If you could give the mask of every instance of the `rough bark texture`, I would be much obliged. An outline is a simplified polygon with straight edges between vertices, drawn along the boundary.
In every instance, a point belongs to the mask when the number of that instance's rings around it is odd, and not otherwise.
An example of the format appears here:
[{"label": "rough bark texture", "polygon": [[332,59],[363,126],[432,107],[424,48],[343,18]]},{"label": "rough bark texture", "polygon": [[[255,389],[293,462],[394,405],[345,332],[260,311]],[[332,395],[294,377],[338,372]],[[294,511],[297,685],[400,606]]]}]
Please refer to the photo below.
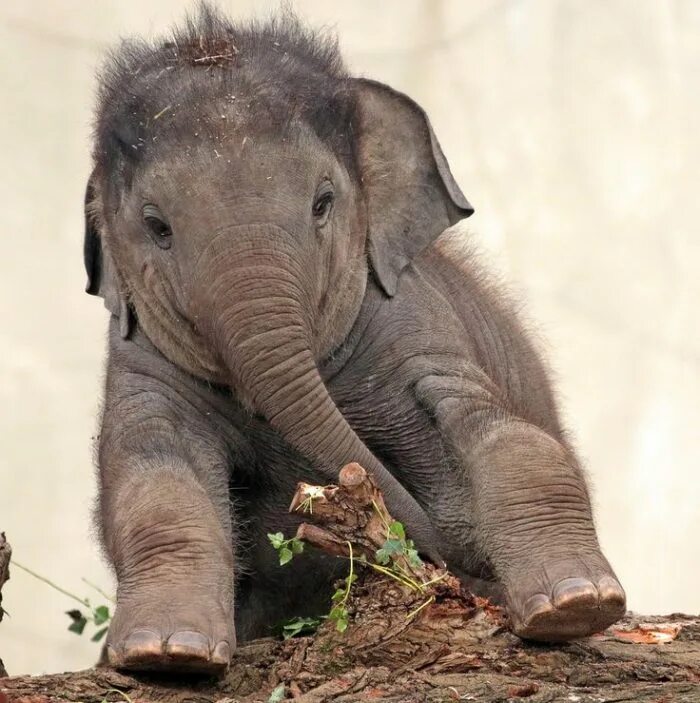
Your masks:
[{"label": "rough bark texture", "polygon": [[[0,621],[2,621],[4,615],[4,611],[2,607],[2,588],[4,584],[9,578],[9,567],[11,555],[11,548],[5,537],[5,533],[0,533]],[[0,677],[6,677],[7,675],[2,659],[0,657]]]},{"label": "rough bark texture", "polygon": [[628,701],[664,703],[700,702],[700,619],[682,615],[641,618],[632,615],[600,635],[563,645],[551,646],[523,642],[509,632],[505,615],[499,608],[466,592],[454,577],[399,553],[388,565],[394,576],[378,572],[372,565],[376,550],[385,544],[391,519],[376,488],[359,465],[349,465],[342,470],[339,487],[313,487],[300,484],[290,509],[304,511],[309,521],[301,526],[296,536],[339,557],[348,557],[352,545],[354,571],[359,575],[345,604],[351,620],[345,633],[338,632],[335,623],[327,620],[313,637],[279,641],[268,638],[238,647],[228,677],[221,682],[165,679],[149,676],[129,677],[105,668],[47,676],[0,679],[0,700],[39,703],[70,700],[91,703],[114,701],[189,703],[250,703],[293,699],[301,703],[347,702],[376,700],[390,703],[427,701],[567,701],[573,703]]}]

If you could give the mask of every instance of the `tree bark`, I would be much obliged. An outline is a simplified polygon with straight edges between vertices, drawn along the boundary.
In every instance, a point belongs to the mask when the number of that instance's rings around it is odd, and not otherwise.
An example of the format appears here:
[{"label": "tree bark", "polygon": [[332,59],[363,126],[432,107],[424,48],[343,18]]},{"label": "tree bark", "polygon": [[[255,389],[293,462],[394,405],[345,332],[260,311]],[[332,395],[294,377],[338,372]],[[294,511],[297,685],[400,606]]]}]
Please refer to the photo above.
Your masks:
[{"label": "tree bark", "polygon": [[[9,578],[9,567],[11,555],[11,548],[5,537],[5,533],[0,532],[0,621],[2,621],[5,612],[2,607],[2,587]],[[0,657],[0,677],[6,677],[7,675],[2,659]]]},{"label": "tree bark", "polygon": [[[352,548],[353,570],[358,576],[343,604],[349,617],[346,631],[338,632],[336,621],[326,620],[314,636],[287,640],[263,639],[239,646],[226,679],[220,681],[126,675],[104,668],[64,674],[0,679],[0,703],[50,703],[67,700],[88,703],[111,701],[186,703],[252,703],[293,699],[300,703],[350,702],[375,700],[391,703],[477,701],[485,703],[511,701],[594,703],[621,701],[679,703],[700,701],[700,618],[683,615],[640,618],[632,614],[601,634],[566,644],[548,645],[523,642],[511,633],[503,610],[467,592],[455,577],[413,558],[406,543],[384,564],[376,564],[376,551],[401,530],[388,531],[393,522],[375,485],[356,463],[342,469],[339,487],[298,486],[290,510],[304,512],[308,521],[299,527],[297,538],[347,560]],[[337,584],[344,595],[347,582]]]}]

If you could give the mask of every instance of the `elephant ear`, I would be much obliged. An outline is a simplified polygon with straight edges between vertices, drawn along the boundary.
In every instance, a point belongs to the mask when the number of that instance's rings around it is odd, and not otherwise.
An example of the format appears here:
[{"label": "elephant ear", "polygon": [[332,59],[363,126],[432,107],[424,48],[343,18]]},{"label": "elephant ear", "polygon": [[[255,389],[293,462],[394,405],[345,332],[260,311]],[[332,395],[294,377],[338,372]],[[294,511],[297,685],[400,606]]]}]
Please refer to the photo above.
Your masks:
[{"label": "elephant ear", "polygon": [[103,297],[105,306],[111,313],[119,318],[120,324],[120,335],[125,339],[129,337],[133,320],[131,311],[125,297],[119,286],[113,262],[100,233],[100,201],[95,184],[95,176],[94,171],[88,181],[85,197],[85,229],[83,249],[84,261],[87,276],[86,293]]},{"label": "elephant ear", "polygon": [[378,282],[389,297],[396,293],[399,277],[404,268],[445,229],[456,222],[473,214],[474,210],[456,183],[443,152],[424,111],[407,96],[379,82],[357,78],[358,162],[362,185],[368,207],[369,254],[373,270]]}]

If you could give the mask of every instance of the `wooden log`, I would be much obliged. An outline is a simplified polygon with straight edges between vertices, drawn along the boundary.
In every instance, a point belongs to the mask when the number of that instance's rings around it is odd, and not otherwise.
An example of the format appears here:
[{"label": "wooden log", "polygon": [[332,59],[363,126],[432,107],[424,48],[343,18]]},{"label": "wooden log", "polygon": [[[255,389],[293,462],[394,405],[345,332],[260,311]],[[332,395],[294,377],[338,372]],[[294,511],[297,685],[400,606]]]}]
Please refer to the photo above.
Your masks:
[{"label": "wooden log", "polygon": [[238,646],[228,676],[220,681],[142,675],[129,677],[103,667],[67,674],[0,679],[0,703],[52,703],[65,700],[92,703],[111,701],[186,703],[252,703],[292,699],[302,703],[352,703],[369,700],[397,703],[460,701],[500,702],[511,701],[586,703],[625,701],[681,703],[700,702],[700,618],[683,615],[641,618],[631,614],[603,633],[566,644],[548,645],[524,642],[509,632],[503,610],[467,592],[454,576],[399,553],[385,566],[405,576],[405,580],[374,568],[376,551],[384,546],[393,521],[371,478],[356,464],[342,469],[338,487],[299,486],[289,509],[307,516],[296,537],[348,561],[352,550],[354,571],[358,576],[345,603],[350,617],[346,632],[340,633],[331,619],[325,622],[313,636],[286,640],[263,639]]},{"label": "wooden log", "polygon": [[[185,679],[128,676],[103,668],[70,673],[0,679],[0,703],[126,702],[125,695],[134,703],[266,703],[275,689],[282,685],[286,699],[294,697],[300,703],[353,703],[367,699],[391,703],[466,701],[489,703],[509,701],[587,703],[638,701],[642,703],[697,703],[700,699],[700,619],[681,615],[641,618],[631,615],[603,634],[559,646],[524,643],[505,630],[491,631],[478,615],[468,622],[447,617],[444,629],[406,628],[400,645],[392,646],[375,633],[368,649],[358,633],[342,645],[330,644],[322,631],[314,638],[300,638],[282,642],[266,638],[238,647],[228,676],[222,681],[193,681]],[[455,626],[462,631],[455,639]]]}]

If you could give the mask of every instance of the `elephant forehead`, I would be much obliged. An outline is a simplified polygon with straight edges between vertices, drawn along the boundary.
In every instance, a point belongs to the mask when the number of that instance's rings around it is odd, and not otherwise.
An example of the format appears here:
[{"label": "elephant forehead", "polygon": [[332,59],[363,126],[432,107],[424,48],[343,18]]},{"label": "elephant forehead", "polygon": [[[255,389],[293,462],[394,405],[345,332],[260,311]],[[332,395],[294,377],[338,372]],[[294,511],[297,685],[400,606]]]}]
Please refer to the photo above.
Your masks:
[{"label": "elephant forehead", "polygon": [[142,190],[154,195],[165,190],[166,198],[170,191],[174,199],[193,198],[200,202],[221,202],[222,198],[233,198],[239,207],[246,198],[259,199],[269,194],[283,192],[293,195],[313,195],[319,178],[325,176],[330,177],[338,170],[332,153],[311,138],[289,139],[252,137],[244,132],[232,131],[225,140],[202,139],[195,142],[174,143],[156,153],[143,170],[140,182]]},{"label": "elephant forehead", "polygon": [[279,98],[273,101],[264,99],[253,85],[240,90],[233,85],[220,86],[220,91],[210,86],[194,84],[176,88],[148,98],[140,108],[139,133],[155,143],[158,139],[175,140],[228,139],[233,133],[261,137],[294,138],[299,132],[301,126],[307,122],[294,106]]}]

